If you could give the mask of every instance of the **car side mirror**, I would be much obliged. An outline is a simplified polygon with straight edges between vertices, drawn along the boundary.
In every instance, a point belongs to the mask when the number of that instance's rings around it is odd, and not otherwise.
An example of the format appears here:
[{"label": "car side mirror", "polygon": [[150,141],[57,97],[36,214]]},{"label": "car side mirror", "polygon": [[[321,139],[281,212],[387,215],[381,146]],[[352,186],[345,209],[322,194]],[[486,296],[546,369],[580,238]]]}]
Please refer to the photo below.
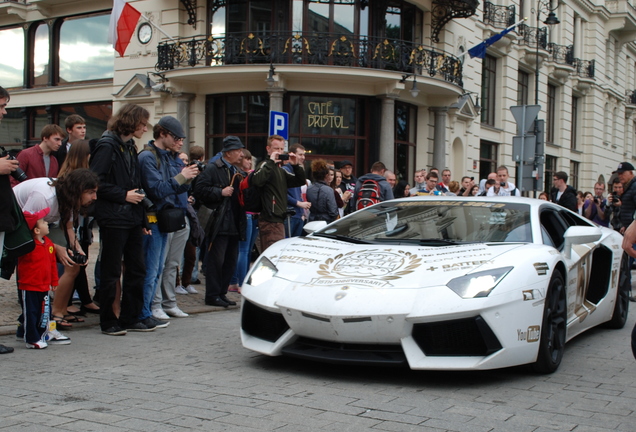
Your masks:
[{"label": "car side mirror", "polygon": [[572,226],[565,231],[564,238],[565,242],[564,251],[566,258],[571,259],[571,250],[573,245],[589,243],[598,241],[602,236],[602,232],[600,228],[588,226]]},{"label": "car side mirror", "polygon": [[310,234],[323,228],[327,225],[327,221],[312,221],[314,222],[309,222],[305,224],[303,228],[306,233]]}]

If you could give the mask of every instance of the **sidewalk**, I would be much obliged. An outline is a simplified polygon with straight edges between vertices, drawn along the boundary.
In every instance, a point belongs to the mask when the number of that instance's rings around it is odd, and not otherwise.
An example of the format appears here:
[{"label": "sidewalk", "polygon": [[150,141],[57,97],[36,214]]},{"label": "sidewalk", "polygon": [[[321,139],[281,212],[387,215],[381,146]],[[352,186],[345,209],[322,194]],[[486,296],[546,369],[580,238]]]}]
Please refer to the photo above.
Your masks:
[{"label": "sidewalk", "polygon": [[[17,319],[21,312],[17,295],[17,286],[14,274],[11,280],[0,279],[0,335],[13,334],[15,330]],[[177,295],[177,303],[180,309],[189,314],[208,312],[216,310],[224,310],[224,308],[204,305],[205,279],[203,274],[199,271],[199,278],[203,284],[194,285],[199,294]],[[99,249],[98,235],[96,235],[96,240],[91,246],[89,254],[89,263],[87,268],[87,272],[91,296],[94,294],[94,268]],[[88,314],[84,318],[86,323],[74,323],[73,328],[98,325],[99,321],[99,316],[95,314]],[[240,294],[230,292],[227,297],[240,304]],[[233,309],[238,308],[238,306],[233,306],[228,309]]]}]

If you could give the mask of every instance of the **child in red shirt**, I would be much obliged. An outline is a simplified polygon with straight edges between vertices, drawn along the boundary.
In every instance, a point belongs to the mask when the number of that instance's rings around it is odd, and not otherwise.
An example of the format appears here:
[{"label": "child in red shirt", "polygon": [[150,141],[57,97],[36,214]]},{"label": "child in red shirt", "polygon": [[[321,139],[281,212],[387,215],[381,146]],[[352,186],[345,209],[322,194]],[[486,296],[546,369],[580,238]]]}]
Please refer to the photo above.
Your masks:
[{"label": "child in red shirt", "polygon": [[[55,290],[58,284],[58,275],[56,261],[55,248],[51,240],[46,237],[49,232],[48,223],[43,220],[51,209],[47,208],[36,213],[24,212],[25,219],[35,241],[35,247],[33,251],[18,258],[17,272],[22,312],[18,320],[23,333],[27,348],[36,349],[42,349],[47,347],[47,339],[51,339],[52,335],[48,335],[50,310],[48,293],[50,289]],[[68,342],[61,342],[69,344],[70,340],[52,328],[53,338],[58,337]]]}]

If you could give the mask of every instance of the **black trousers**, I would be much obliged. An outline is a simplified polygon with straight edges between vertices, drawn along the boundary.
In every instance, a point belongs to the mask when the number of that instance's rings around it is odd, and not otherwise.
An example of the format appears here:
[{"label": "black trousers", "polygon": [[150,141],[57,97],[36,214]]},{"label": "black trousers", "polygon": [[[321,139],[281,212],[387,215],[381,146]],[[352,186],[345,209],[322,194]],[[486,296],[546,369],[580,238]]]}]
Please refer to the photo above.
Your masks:
[{"label": "black trousers", "polygon": [[48,292],[19,290],[20,298],[20,304],[22,308],[22,313],[17,320],[22,326],[22,331],[18,330],[18,336],[23,336],[25,341],[32,344],[41,340],[43,334],[48,330],[49,316],[49,303]]},{"label": "black trousers", "polygon": [[239,236],[232,236],[218,235],[206,251],[205,258],[205,277],[206,287],[205,300],[210,301],[219,296],[227,293],[228,287],[237,265],[239,244]]},{"label": "black trousers", "polygon": [[[143,302],[143,286],[146,273],[142,245],[143,234],[141,226],[131,228],[100,227],[100,238],[102,249],[101,259],[100,296],[100,325],[103,331],[115,325],[124,326],[138,322]],[[115,300],[117,282],[122,274],[122,257],[124,265],[124,271],[122,283],[121,312],[119,318],[114,314],[112,307]]]}]

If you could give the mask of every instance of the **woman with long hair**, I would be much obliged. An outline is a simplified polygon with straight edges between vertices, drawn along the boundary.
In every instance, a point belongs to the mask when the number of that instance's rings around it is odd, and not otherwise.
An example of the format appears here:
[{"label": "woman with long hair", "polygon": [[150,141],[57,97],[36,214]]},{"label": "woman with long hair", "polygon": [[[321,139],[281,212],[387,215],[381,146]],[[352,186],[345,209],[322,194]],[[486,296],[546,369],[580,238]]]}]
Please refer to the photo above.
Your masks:
[{"label": "woman with long hair", "polygon": [[406,180],[400,180],[393,189],[394,198],[396,199],[410,196],[410,187]]},{"label": "woman with long hair", "polygon": [[[62,315],[70,322],[81,322],[82,318],[77,318],[77,316],[82,316],[87,313],[100,313],[100,309],[93,301],[90,295],[86,270],[86,265],[81,265],[79,269],[78,273],[74,281],[73,291],[77,291],[81,304],[80,310],[73,309],[69,309]],[[89,165],[90,151],[89,140],[77,140],[72,145],[58,174],[58,179],[63,178],[76,169],[88,169]],[[71,229],[76,232],[80,248],[85,254],[88,260],[88,252],[92,239],[92,224],[93,218],[84,212],[80,212],[76,219],[72,219],[77,226]],[[54,301],[54,311],[58,316],[64,306]],[[67,302],[67,306],[72,307],[72,301],[70,297]]]},{"label": "woman with long hair", "polygon": [[311,204],[309,216],[309,221],[316,221],[321,220],[330,223],[337,219],[339,214],[333,189],[329,186],[327,178],[330,174],[330,169],[327,165],[326,161],[322,159],[312,160],[311,168],[314,180],[312,184],[307,190],[307,199]]},{"label": "woman with long hair", "polygon": [[348,190],[343,192],[340,186],[342,182],[342,173],[333,169],[330,169],[332,177],[332,180],[330,185],[336,193],[335,195],[338,208],[338,212],[340,218],[344,216],[344,209],[346,208],[351,197],[351,191]]},{"label": "woman with long hair", "polygon": [[52,312],[53,318],[61,329],[71,328],[71,324],[63,317],[66,313],[66,308],[73,286],[73,282],[81,266],[75,263],[69,251],[69,247],[76,246],[79,253],[84,254],[76,238],[73,223],[78,220],[81,209],[87,207],[95,200],[99,179],[94,173],[87,169],[80,168],[70,172],[63,177],[52,181],[47,178],[35,178],[22,182],[13,189],[17,201],[23,211],[36,212],[48,207],[51,211],[44,221],[51,223],[60,222],[60,227],[67,227],[68,241],[64,235],[54,241],[58,260],[64,267],[65,272],[59,281]]}]

